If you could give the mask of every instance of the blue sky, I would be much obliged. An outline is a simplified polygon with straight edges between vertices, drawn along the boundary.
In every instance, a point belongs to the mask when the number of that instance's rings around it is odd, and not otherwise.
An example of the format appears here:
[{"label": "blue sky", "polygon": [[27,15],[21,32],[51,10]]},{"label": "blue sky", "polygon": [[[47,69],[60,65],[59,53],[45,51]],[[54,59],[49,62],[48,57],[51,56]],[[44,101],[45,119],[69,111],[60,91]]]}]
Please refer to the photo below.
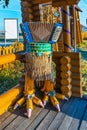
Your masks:
[{"label": "blue sky", "polygon": [[80,20],[81,24],[85,25],[86,27],[87,25],[86,26],[87,13],[87,0],[80,0],[79,4],[78,4],[80,8],[81,8],[83,12],[80,13]]},{"label": "blue sky", "polygon": [[9,5],[8,7],[3,8],[3,6],[2,5],[4,4],[1,4],[3,2],[0,2],[0,26],[0,30],[4,30],[4,25],[3,27],[4,19],[5,18],[18,18],[18,23],[21,23],[22,19],[21,17],[21,13],[20,0],[10,0]]},{"label": "blue sky", "polygon": [[[20,0],[10,0],[9,6],[4,9],[2,6],[1,2],[2,3],[1,1],[0,4],[0,30],[4,30],[4,23],[3,25],[4,21],[4,18],[18,18],[18,22],[21,23],[22,22],[21,13]],[[80,13],[80,20],[81,24],[86,25],[87,13],[87,0],[80,0],[79,5],[79,6],[83,11],[84,12]]]}]

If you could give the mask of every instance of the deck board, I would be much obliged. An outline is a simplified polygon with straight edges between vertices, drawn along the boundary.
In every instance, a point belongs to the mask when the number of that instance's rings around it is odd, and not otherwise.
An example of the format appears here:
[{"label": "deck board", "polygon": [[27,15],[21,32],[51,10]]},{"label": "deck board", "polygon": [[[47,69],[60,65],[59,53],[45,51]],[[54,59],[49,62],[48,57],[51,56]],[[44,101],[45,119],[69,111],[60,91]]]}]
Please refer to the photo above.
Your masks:
[{"label": "deck board", "polygon": [[79,100],[78,104],[77,102],[78,106],[73,119],[71,123],[71,127],[70,125],[69,130],[79,129],[81,121],[82,121],[85,110],[87,104],[86,101],[82,100]]},{"label": "deck board", "polygon": [[86,104],[86,109],[84,114],[83,119],[81,123],[80,130],[87,130],[87,106]]},{"label": "deck board", "polygon": [[14,121],[5,128],[5,130],[13,130],[11,129],[15,130],[23,121],[25,119],[21,117],[23,116],[18,116]]},{"label": "deck board", "polygon": [[32,114],[31,118],[29,120],[28,118],[24,116],[25,108],[18,109],[14,112],[8,112],[0,116],[0,122],[1,122],[0,126],[0,130],[87,130],[87,101],[83,99],[72,97],[68,102],[62,101],[60,105],[61,107],[61,111],[59,112],[54,108],[53,108],[51,104],[48,104],[44,109],[36,106],[33,111]]},{"label": "deck board", "polygon": [[[42,121],[36,129],[37,130],[41,130],[48,129],[49,126],[56,116],[58,112],[52,105],[51,103],[48,107],[47,105],[47,109],[49,109],[50,110],[46,117],[45,117],[43,121],[42,119]],[[62,106],[63,106],[65,102],[64,102],[60,100],[59,99],[60,104],[60,108],[62,108]]]},{"label": "deck board", "polygon": [[58,113],[53,121],[49,127],[48,130],[57,130],[60,125],[62,122],[65,116],[65,113],[63,112],[66,112],[68,108],[69,108],[72,103],[72,98],[70,101],[66,102],[65,103],[62,107],[60,112]]},{"label": "deck board", "polygon": [[6,121],[6,117],[7,118],[12,114],[9,112],[5,112],[4,114],[0,116],[0,125],[5,119]]},{"label": "deck board", "polygon": [[39,113],[43,111],[43,108],[39,108],[37,107],[33,110],[32,115],[30,119],[26,118],[25,119],[15,130],[25,130],[34,120],[39,114]]},{"label": "deck board", "polygon": [[[68,108],[66,112],[64,112],[66,115],[61,124],[59,128],[57,129],[62,130],[69,130],[69,128],[72,122],[73,118],[74,117],[78,106],[79,100],[78,99],[74,99],[71,104]],[[73,128],[73,130],[74,130],[74,129]]]},{"label": "deck board", "polygon": [[57,113],[56,111],[50,111],[44,119],[36,129],[37,130],[47,130],[49,126],[54,119]]},{"label": "deck board", "polygon": [[1,123],[0,128],[0,130],[5,129],[5,127],[7,127],[15,118],[16,120],[17,115],[13,114],[11,114],[5,121]]},{"label": "deck board", "polygon": [[45,110],[44,108],[44,110],[40,112],[40,113],[30,125],[31,126],[28,126],[26,130],[34,130],[40,123],[45,117],[49,112],[49,110]]}]

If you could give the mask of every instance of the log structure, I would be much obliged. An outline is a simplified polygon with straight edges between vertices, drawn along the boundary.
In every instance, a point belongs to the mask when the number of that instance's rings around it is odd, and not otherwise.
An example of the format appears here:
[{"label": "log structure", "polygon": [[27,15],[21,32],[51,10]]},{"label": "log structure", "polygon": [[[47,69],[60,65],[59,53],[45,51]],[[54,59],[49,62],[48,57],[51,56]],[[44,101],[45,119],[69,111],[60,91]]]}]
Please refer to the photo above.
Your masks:
[{"label": "log structure", "polygon": [[[73,0],[69,1],[67,0],[63,1],[65,0],[60,1],[56,0],[40,0],[42,1],[36,0],[21,0],[22,19],[23,22],[38,21],[52,22],[52,21],[55,22],[62,22],[62,16],[63,15],[64,23],[63,38],[66,37],[66,40],[63,40],[63,41],[58,43],[58,46],[56,50],[58,50],[64,52],[70,51],[70,47],[74,37],[73,34],[73,27],[72,29],[73,24],[73,12],[72,14],[70,10],[70,14],[69,11],[67,10],[69,10],[67,5],[71,5],[76,4],[80,1],[78,0]],[[82,40],[81,35],[80,22],[78,21],[79,17],[79,9],[76,8],[75,11],[76,9],[76,26],[77,34],[76,32],[77,36],[77,43],[81,43]],[[67,23],[68,19],[70,21],[70,23],[69,23]],[[60,42],[62,40],[62,36],[61,39],[61,40],[59,39]],[[56,15],[57,15],[59,14],[59,15],[57,18]],[[61,10],[61,6],[62,4],[62,8]],[[65,8],[67,7],[67,9],[63,9]],[[70,19],[72,16],[72,20]],[[70,39],[70,35],[72,36]],[[72,25],[72,27],[70,24],[71,23]],[[74,10],[72,9],[71,9],[72,11]],[[42,9],[43,11],[43,12],[41,11]],[[65,15],[66,18],[64,18]],[[62,14],[61,16],[61,12]]]},{"label": "log structure", "polygon": [[80,0],[60,0],[62,1],[58,0],[52,0],[52,3],[54,7],[61,7],[61,5],[64,6],[77,4],[79,1]]},{"label": "log structure", "polygon": [[[46,101],[46,96],[49,95],[52,103],[57,109],[58,110],[60,110],[58,101],[57,101],[56,97],[64,100],[64,97],[66,100],[68,96],[69,99],[71,96],[82,97],[82,88],[81,77],[82,79],[81,70],[80,60],[81,58],[80,53],[72,53],[71,50],[71,41],[70,19],[70,15],[69,8],[68,6],[76,4],[80,1],[78,0],[33,0],[21,0],[22,20],[24,22],[40,21],[41,15],[39,5],[42,4],[49,2],[51,2],[51,6],[51,12],[53,13],[51,17],[52,17],[52,23],[54,20],[54,23],[59,22],[61,21],[60,18],[56,18],[55,15],[59,15],[55,12],[59,12],[59,8],[57,7],[61,7],[62,16],[62,23],[63,21],[64,26],[63,33],[63,37],[64,53],[54,52],[53,55],[53,60],[56,64],[56,89],[57,91],[61,91],[64,95],[62,95],[58,93],[55,92],[54,87],[54,82],[49,81],[45,81],[45,86],[44,84],[43,90],[45,95],[45,99]],[[0,115],[6,111],[9,107],[10,105],[14,104],[15,101],[20,98],[21,94],[23,94],[23,88],[25,88],[25,96],[24,94],[25,98],[27,93],[27,96],[26,103],[28,117],[30,117],[31,111],[29,114],[28,110],[29,111],[33,109],[33,102],[37,105],[44,107],[44,106],[41,100],[35,96],[34,91],[34,80],[29,78],[27,72],[23,75],[19,82],[20,82],[20,85],[14,86],[16,87],[12,89],[0,96],[1,103],[0,106]],[[0,65],[14,61],[17,59],[21,59],[22,56],[23,58],[25,57],[20,55],[14,54],[8,54],[10,55],[2,56],[1,55],[1,60]],[[79,15],[77,10],[75,13],[77,19],[76,24],[77,28],[76,32],[77,36],[77,42],[81,42],[80,28]],[[21,99],[17,101],[16,105],[22,105],[25,101],[24,97],[21,98]],[[50,16],[48,16],[46,20],[49,22],[51,22],[50,20]],[[47,13],[48,14],[50,14],[50,8],[48,8]],[[18,106],[14,106],[14,110],[16,107]],[[52,7],[56,7],[54,8],[52,8]],[[51,88],[50,89],[50,90],[47,89]],[[50,84],[50,88],[49,86]]]},{"label": "log structure", "polygon": [[34,16],[33,21],[40,21],[40,15],[39,4],[35,4],[35,6],[34,4],[32,8],[33,10],[33,18]]},{"label": "log structure", "polygon": [[[82,10],[78,7],[78,5],[75,6],[70,6],[70,16],[72,17],[70,18],[70,27],[71,27],[71,43],[74,46],[75,43],[75,40],[76,40],[76,44],[78,44],[82,42],[82,35],[81,34],[80,18],[79,18],[79,12],[82,12]],[[76,36],[75,36],[75,33],[74,33],[76,29]],[[75,8],[75,14],[74,14],[74,8]],[[74,26],[74,22],[75,22],[76,26]],[[75,17],[75,21],[74,20],[73,17]],[[75,30],[74,29],[75,28]],[[74,15],[75,15],[75,16]]]},{"label": "log structure", "polygon": [[72,79],[71,78],[71,65],[70,61],[71,61],[70,57],[66,56],[62,56],[64,57],[61,57],[60,61],[61,65],[60,67],[61,71],[62,74],[59,75],[63,76],[61,78],[61,89],[62,93],[68,97],[69,99],[71,97],[72,93],[71,88],[72,90],[71,83]]},{"label": "log structure", "polygon": [[22,20],[23,22],[27,21],[28,22],[33,21],[33,15],[32,2],[31,0],[27,1],[29,0],[21,0],[21,6],[22,16]]},{"label": "log structure", "polygon": [[82,42],[81,29],[80,22],[79,13],[77,9],[76,12],[76,29],[77,27],[76,32],[77,42],[76,40],[77,44],[78,44]]},{"label": "log structure", "polygon": [[[72,91],[72,95],[81,97],[82,96],[81,75],[80,58],[80,54],[78,53],[72,53],[71,50],[71,38],[70,21],[71,16],[70,13],[69,8],[68,6],[76,4],[80,1],[78,0],[70,0],[72,1],[64,0],[60,0],[62,1],[56,0],[21,0],[22,18],[24,23],[25,22],[36,21],[40,21],[41,19],[41,15],[40,4],[50,3],[51,6],[54,7],[54,10],[52,8],[52,12],[54,11],[54,14],[56,11],[60,11],[58,9],[59,6],[62,14],[62,21],[64,25],[63,36],[63,42],[59,42],[62,43],[62,47],[60,47],[61,53],[58,52],[53,54],[53,60],[55,61],[56,65],[56,74],[57,78],[56,83],[57,88],[59,91],[63,91],[65,90],[69,91],[68,95],[71,95],[70,89]],[[65,66],[61,65],[60,60],[63,56],[66,56],[70,57],[71,61],[70,64],[66,64]],[[69,79],[71,79],[71,83],[64,87],[62,87],[61,83],[66,82],[64,83],[69,82]],[[47,19],[46,17],[46,21],[50,22],[50,17],[49,15]],[[78,26],[78,31],[77,29],[78,33],[80,29],[78,23],[75,24]],[[47,14],[50,14],[50,10],[51,8],[49,7]],[[53,20],[56,22],[55,16],[52,16]],[[76,13],[76,17],[79,17],[78,13]],[[66,81],[61,81],[64,79],[66,79]],[[42,21],[44,21],[44,18],[42,18]],[[66,74],[65,72],[66,69]],[[62,4],[62,8],[61,6]],[[81,38],[77,38],[79,39]],[[77,40],[79,41],[81,40]],[[61,70],[62,68],[62,72]]]},{"label": "log structure", "polygon": [[67,6],[63,6],[61,9],[62,13],[62,17],[64,25],[63,30],[63,40],[64,48],[64,52],[71,52],[71,44],[70,33],[71,35],[70,28],[70,18],[69,7]]},{"label": "log structure", "polygon": [[[56,75],[56,86],[58,90],[59,91],[63,91],[63,93],[65,89],[65,92],[68,91],[70,92],[68,94],[70,95],[71,92],[70,91],[71,89],[72,93],[73,96],[82,97],[82,80],[81,82],[82,76],[81,69],[81,65],[80,61],[81,57],[80,53],[73,53],[75,52],[67,53],[56,53],[56,51],[53,55],[53,60],[56,64],[56,72],[57,70]],[[61,71],[62,67],[61,68],[61,63],[63,63],[62,58],[66,56],[69,57],[70,57],[71,61],[70,62],[70,66],[68,62],[68,65],[68,67],[67,66],[66,64],[65,66],[67,67],[65,67],[62,69],[64,70],[64,69],[65,68],[67,68],[69,69],[65,69],[66,70],[67,70],[66,74],[65,71],[64,71]],[[66,85],[63,87],[62,84]],[[66,81],[64,80],[62,79],[66,79]],[[64,64],[66,63],[65,61]],[[69,63],[69,60],[68,61]]]}]

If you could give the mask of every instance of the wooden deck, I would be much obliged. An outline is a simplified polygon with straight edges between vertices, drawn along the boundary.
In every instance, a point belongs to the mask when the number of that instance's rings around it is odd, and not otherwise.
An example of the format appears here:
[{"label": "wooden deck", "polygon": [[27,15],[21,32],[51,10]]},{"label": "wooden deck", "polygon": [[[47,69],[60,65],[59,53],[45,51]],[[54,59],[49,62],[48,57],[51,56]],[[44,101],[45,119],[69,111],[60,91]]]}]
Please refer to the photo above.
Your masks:
[{"label": "wooden deck", "polygon": [[46,108],[44,109],[39,107],[35,107],[35,109],[33,111],[31,118],[29,119],[24,116],[25,108],[21,108],[16,110],[17,111],[11,112],[7,112],[3,115],[0,118],[0,130],[87,130],[87,100],[72,97],[68,102],[62,101],[60,101],[61,111],[59,112],[57,112],[55,108],[54,109],[50,103],[48,103]]}]

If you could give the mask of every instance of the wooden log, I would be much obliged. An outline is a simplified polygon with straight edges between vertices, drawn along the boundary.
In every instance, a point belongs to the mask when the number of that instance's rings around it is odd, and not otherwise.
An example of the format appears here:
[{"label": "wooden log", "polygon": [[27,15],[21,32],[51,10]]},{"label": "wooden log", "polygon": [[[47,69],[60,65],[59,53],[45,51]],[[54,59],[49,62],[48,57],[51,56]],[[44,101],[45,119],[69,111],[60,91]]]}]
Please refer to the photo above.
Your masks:
[{"label": "wooden log", "polygon": [[[56,67],[59,68],[60,68],[61,64],[59,62],[55,61]],[[57,59],[56,58],[56,60],[57,60]]]},{"label": "wooden log", "polygon": [[80,73],[72,73],[72,77],[71,75],[72,79],[77,80],[81,80],[82,78],[82,74]]},{"label": "wooden log", "polygon": [[33,7],[33,11],[38,11],[39,9],[39,5],[37,4],[35,5],[33,5],[32,9]]},{"label": "wooden log", "polygon": [[[71,52],[71,38],[70,33],[66,33],[69,32],[70,32],[70,16],[66,14],[68,13],[69,14],[69,7],[67,6],[62,6],[61,10],[62,14],[62,18],[63,24],[64,25],[63,28],[63,40],[64,48],[64,52],[67,52],[65,53],[70,52]],[[65,13],[66,11],[67,13]],[[63,11],[62,12],[62,10],[63,10]],[[67,31],[66,32],[66,30],[67,30]]]},{"label": "wooden log", "polygon": [[61,84],[56,84],[56,88],[57,90],[61,90]]},{"label": "wooden log", "polygon": [[40,21],[40,13],[39,4],[37,4],[33,6],[33,11],[34,21]]},{"label": "wooden log", "polygon": [[27,7],[28,8],[21,8],[21,10],[24,14],[25,12],[28,13],[26,14],[31,13],[32,15],[33,11],[31,8]]},{"label": "wooden log", "polygon": [[26,22],[29,22],[33,20],[32,12],[33,13],[32,5],[32,1],[28,2],[30,1],[22,1],[21,3],[22,17],[22,21],[24,22],[28,21]]},{"label": "wooden log", "polygon": [[32,3],[27,1],[21,1],[21,7],[32,7]]},{"label": "wooden log", "polygon": [[66,97],[70,98],[72,96],[72,92],[71,91],[67,92],[63,91],[62,94],[64,94]]},{"label": "wooden log", "polygon": [[69,64],[71,60],[71,58],[67,56],[63,56],[60,60],[60,63],[63,65]]},{"label": "wooden log", "polygon": [[83,95],[82,92],[80,93],[72,93],[72,96],[78,97],[82,98]]},{"label": "wooden log", "polygon": [[59,58],[51,57],[54,59],[52,59],[55,63],[56,61],[56,64],[60,65],[60,59],[62,58],[57,57]]},{"label": "wooden log", "polygon": [[58,0],[52,0],[52,6],[55,7],[59,7],[64,6],[77,4],[79,1],[80,0],[60,0],[62,1]]},{"label": "wooden log", "polygon": [[81,80],[74,80],[72,79],[71,83],[73,88],[73,86],[75,86],[80,88],[81,86],[82,88],[82,84]]},{"label": "wooden log", "polygon": [[26,22],[32,22],[33,19],[29,19],[28,17],[22,17],[22,21],[24,22],[28,21]]},{"label": "wooden log", "polygon": [[61,79],[61,84],[65,86],[65,85],[69,85],[71,83],[72,79],[70,78],[66,79]]},{"label": "wooden log", "polygon": [[82,89],[77,87],[72,87],[72,93],[81,93],[82,91]]},{"label": "wooden log", "polygon": [[60,68],[56,68],[56,74],[60,72],[61,72]]},{"label": "wooden log", "polygon": [[66,72],[61,72],[60,75],[62,79],[65,79],[70,78],[71,74],[71,71],[69,70],[65,73]]},{"label": "wooden log", "polygon": [[61,83],[61,78],[56,78],[56,82],[57,84]]},{"label": "wooden log", "polygon": [[71,62],[72,67],[73,66],[80,67],[80,58],[79,58],[75,60],[72,59]]},{"label": "wooden log", "polygon": [[59,78],[60,77],[60,73],[62,72],[58,71],[56,73],[56,77]]},{"label": "wooden log", "polygon": [[74,73],[81,73],[81,67],[73,67],[72,65],[71,70],[71,72]]},{"label": "wooden log", "polygon": [[38,17],[34,17],[34,21],[40,21],[40,18]]},{"label": "wooden log", "polygon": [[60,73],[62,72],[58,72],[57,71],[56,76],[58,79],[60,77]]},{"label": "wooden log", "polygon": [[33,13],[33,9],[32,8],[28,8],[28,13]]},{"label": "wooden log", "polygon": [[33,15],[38,17],[39,16],[40,18],[40,12],[39,11],[35,11],[34,10]]},{"label": "wooden log", "polygon": [[51,0],[34,0],[32,1],[34,6],[34,4],[41,4],[53,1]]},{"label": "wooden log", "polygon": [[68,53],[67,51],[67,53],[59,52],[53,52],[53,58],[62,58],[63,56],[67,56],[71,58],[72,60],[76,60],[81,59],[81,53],[73,52]]},{"label": "wooden log", "polygon": [[64,64],[60,66],[61,71],[66,73],[68,71],[71,69],[71,65],[69,64],[64,65]]},{"label": "wooden log", "polygon": [[71,91],[72,87],[72,85],[68,85],[66,86],[61,86],[61,90],[63,93],[63,91],[67,92]]},{"label": "wooden log", "polygon": [[32,14],[27,15],[29,16],[29,19],[33,19],[34,18]]},{"label": "wooden log", "polygon": [[22,18],[28,18],[29,19],[28,15],[30,15],[28,13],[24,14],[26,13],[22,13]]}]

